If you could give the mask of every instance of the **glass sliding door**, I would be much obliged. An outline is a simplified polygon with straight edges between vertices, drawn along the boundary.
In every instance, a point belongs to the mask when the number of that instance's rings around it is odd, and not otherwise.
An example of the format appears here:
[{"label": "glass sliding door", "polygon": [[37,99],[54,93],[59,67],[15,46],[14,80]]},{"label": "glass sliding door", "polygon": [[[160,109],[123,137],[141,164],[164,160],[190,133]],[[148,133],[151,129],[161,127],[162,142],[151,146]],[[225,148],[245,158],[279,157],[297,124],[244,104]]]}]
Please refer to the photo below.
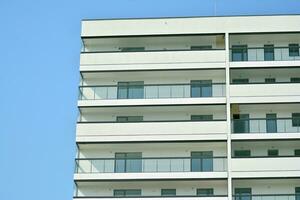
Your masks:
[{"label": "glass sliding door", "polygon": [[117,173],[134,172],[142,172],[142,153],[115,153],[115,170],[113,170]]},{"label": "glass sliding door", "polygon": [[235,188],[235,200],[251,200],[252,198],[252,197],[251,194],[252,196],[251,188]]},{"label": "glass sliding door", "polygon": [[267,61],[273,61],[274,59],[274,45],[272,44],[267,44],[269,45],[264,45],[264,60]]},{"label": "glass sliding door", "polygon": [[249,133],[250,131],[249,114],[233,114],[233,127],[234,133]]},{"label": "glass sliding door", "polygon": [[194,172],[209,171],[213,171],[213,152],[211,151],[205,151],[201,152],[191,152],[191,171]]},{"label": "glass sliding door", "polygon": [[295,200],[300,200],[300,187],[296,187],[295,190]]},{"label": "glass sliding door", "polygon": [[142,81],[136,81],[132,82],[118,82],[117,98],[120,99],[140,99],[144,98],[144,82]]},{"label": "glass sliding door", "polygon": [[212,97],[212,80],[191,80],[191,97]]},{"label": "glass sliding door", "polygon": [[271,114],[266,114],[266,132],[269,133],[277,133],[277,115],[273,113]]},{"label": "glass sliding door", "polygon": [[248,59],[248,50],[247,45],[232,45],[232,61],[247,61]]}]

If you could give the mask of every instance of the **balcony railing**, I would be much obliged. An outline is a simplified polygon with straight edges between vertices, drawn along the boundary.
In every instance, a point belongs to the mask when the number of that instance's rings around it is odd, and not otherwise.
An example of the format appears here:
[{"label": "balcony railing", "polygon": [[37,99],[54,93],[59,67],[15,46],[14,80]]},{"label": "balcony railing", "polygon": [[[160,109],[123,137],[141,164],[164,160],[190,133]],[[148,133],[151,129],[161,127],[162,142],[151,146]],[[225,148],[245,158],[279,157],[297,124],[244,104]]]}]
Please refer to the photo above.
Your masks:
[{"label": "balcony railing", "polygon": [[101,50],[93,49],[93,50],[85,48],[82,49],[81,53],[130,53],[130,52],[134,53],[139,52],[166,52],[171,51],[169,52],[176,51],[212,51],[221,50],[225,50],[225,48],[214,48],[204,47],[200,49],[182,48],[175,48],[177,49],[172,48],[168,48],[152,49],[139,48],[127,49],[106,50]]},{"label": "balcony railing", "polygon": [[300,194],[257,194],[249,195],[245,194],[241,194],[239,195],[233,195],[233,199],[236,200],[300,200]]},{"label": "balcony railing", "polygon": [[76,159],[76,173],[140,173],[171,172],[222,172],[226,171],[227,167],[227,161],[226,157],[175,157],[153,157],[151,158],[138,158],[128,159],[104,158],[91,158],[86,159],[84,158]]},{"label": "balcony railing", "polygon": [[171,98],[189,98],[212,97],[225,97],[225,83],[213,83],[211,84],[150,84],[138,85],[127,87],[119,86],[115,85],[97,86],[80,86],[79,88],[80,92],[79,99],[82,100],[112,99],[148,99]]},{"label": "balcony railing", "polygon": [[233,119],[232,122],[232,133],[300,133],[300,118],[268,118],[270,119],[264,118],[252,118],[250,119]]},{"label": "balcony railing", "polygon": [[160,123],[169,122],[224,122],[227,120],[225,119],[214,119],[208,120],[210,119],[204,120],[193,120],[189,119],[175,120],[151,120],[133,121],[112,121],[94,120],[86,120],[88,121],[83,120],[80,116],[77,123],[151,123],[158,122],[156,123],[162,122]]},{"label": "balcony railing", "polygon": [[72,197],[75,199],[76,198],[80,199],[89,198],[97,199],[95,198],[104,199],[119,199],[117,198],[126,199],[154,199],[152,198],[159,199],[185,199],[198,200],[205,199],[222,200],[227,199],[227,195],[209,195],[205,196],[197,195],[177,195],[173,196],[151,195],[142,195],[132,196],[134,195],[128,196],[96,196],[92,195],[94,196],[76,196]]},{"label": "balcony railing", "polygon": [[299,52],[300,48],[298,47],[247,47],[249,48],[241,47],[232,47],[234,48],[230,48],[230,57],[231,61],[235,62],[236,60],[237,62],[244,61],[283,61],[296,60],[300,60]]}]

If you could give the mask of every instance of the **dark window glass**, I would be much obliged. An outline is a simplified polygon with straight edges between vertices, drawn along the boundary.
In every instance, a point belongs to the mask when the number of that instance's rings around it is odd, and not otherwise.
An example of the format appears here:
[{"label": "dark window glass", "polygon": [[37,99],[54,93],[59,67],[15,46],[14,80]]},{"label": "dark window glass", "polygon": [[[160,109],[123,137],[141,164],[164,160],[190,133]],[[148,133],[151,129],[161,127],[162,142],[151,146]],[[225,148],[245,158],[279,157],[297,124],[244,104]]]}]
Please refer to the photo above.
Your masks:
[{"label": "dark window glass", "polygon": [[141,51],[145,51],[145,47],[121,47],[120,50],[126,52],[134,52]]},{"label": "dark window glass", "polygon": [[140,152],[136,153],[115,153],[115,171],[116,173],[133,172],[141,172],[142,170],[142,153],[138,153]]},{"label": "dark window glass", "polygon": [[292,83],[300,83],[300,77],[292,77],[291,80]]},{"label": "dark window glass", "polygon": [[274,45],[272,44],[268,44],[270,45],[264,45],[264,60],[267,61],[273,61],[274,59]]},{"label": "dark window glass", "polygon": [[114,191],[114,196],[117,197],[126,197],[137,196],[141,196],[141,190],[139,189],[117,189],[115,190]]},{"label": "dark window glass", "polygon": [[252,191],[251,193],[251,188],[235,188],[235,200],[251,200],[252,196],[251,198]]},{"label": "dark window glass", "polygon": [[277,115],[275,114],[266,114],[266,129],[267,133],[276,133],[277,131]]},{"label": "dark window glass", "polygon": [[211,151],[206,151],[202,152],[191,152],[191,171],[213,171],[213,152]]},{"label": "dark window glass", "polygon": [[191,120],[194,121],[212,121],[213,119],[213,115],[191,115]]},{"label": "dark window glass", "polygon": [[295,126],[293,127],[298,126],[296,127],[300,126],[300,113],[292,113],[292,126]]},{"label": "dark window glass", "polygon": [[210,45],[204,45],[202,46],[191,46],[191,50],[208,50],[212,49],[212,46]]},{"label": "dark window glass", "polygon": [[161,189],[161,196],[176,196],[176,189]]},{"label": "dark window glass", "polygon": [[139,122],[143,121],[143,116],[117,116],[116,120],[118,121],[116,122]]},{"label": "dark window glass", "polygon": [[234,84],[248,84],[249,83],[249,79],[233,79],[232,82]]},{"label": "dark window glass", "polygon": [[191,97],[211,97],[212,95],[212,80],[192,80],[191,83]]},{"label": "dark window glass", "polygon": [[213,196],[214,194],[214,189],[212,188],[200,188],[202,189],[197,189],[197,196],[208,197],[209,196]]},{"label": "dark window glass", "polygon": [[251,156],[251,151],[249,150],[235,150],[234,153],[234,157],[239,158],[246,158]]},{"label": "dark window glass", "polygon": [[268,156],[279,156],[279,152],[278,149],[272,149],[268,150]]},{"label": "dark window glass", "polygon": [[234,133],[249,133],[250,131],[249,114],[233,114],[233,129]]},{"label": "dark window glass", "polygon": [[274,78],[265,78],[265,83],[275,83],[276,81],[276,79]]},{"label": "dark window glass", "polygon": [[118,82],[118,91],[117,93],[118,99],[140,99],[144,97],[144,82],[142,81],[136,81],[134,82]]},{"label": "dark window glass", "polygon": [[297,44],[293,43],[295,44],[289,44],[289,56],[299,56],[299,44]]},{"label": "dark window glass", "polygon": [[233,45],[232,48],[232,61],[247,61],[248,59],[248,52],[247,45]]},{"label": "dark window glass", "polygon": [[296,196],[295,200],[300,200],[300,187],[296,187],[295,190],[295,196]]},{"label": "dark window glass", "polygon": [[295,157],[296,156],[300,156],[300,149],[295,149],[294,152]]}]

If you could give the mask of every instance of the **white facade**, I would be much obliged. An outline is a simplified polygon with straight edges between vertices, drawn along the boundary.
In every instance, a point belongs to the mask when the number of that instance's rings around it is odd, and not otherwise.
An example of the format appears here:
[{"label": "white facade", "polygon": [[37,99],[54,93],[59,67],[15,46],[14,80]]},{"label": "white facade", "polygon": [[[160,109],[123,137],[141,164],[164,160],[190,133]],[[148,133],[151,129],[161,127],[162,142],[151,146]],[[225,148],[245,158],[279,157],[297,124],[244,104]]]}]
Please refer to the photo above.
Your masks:
[{"label": "white facade", "polygon": [[78,103],[79,115],[76,130],[77,155],[74,179],[75,185],[74,200],[144,199],[149,200],[157,199],[226,200],[236,199],[241,200],[300,200],[300,23],[300,15],[283,15],[277,16],[196,17],[190,18],[88,20],[82,21],[82,36],[83,45],[80,57],[80,70],[81,78]]}]

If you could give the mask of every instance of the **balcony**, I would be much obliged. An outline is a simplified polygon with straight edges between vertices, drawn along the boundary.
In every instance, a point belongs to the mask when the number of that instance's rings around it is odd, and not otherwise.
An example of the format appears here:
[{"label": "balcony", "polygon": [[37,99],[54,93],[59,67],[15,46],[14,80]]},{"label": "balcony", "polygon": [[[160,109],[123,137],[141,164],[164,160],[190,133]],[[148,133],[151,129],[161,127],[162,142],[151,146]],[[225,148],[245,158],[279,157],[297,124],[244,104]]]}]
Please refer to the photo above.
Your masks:
[{"label": "balcony", "polygon": [[[207,84],[148,84],[129,86],[108,85],[104,86],[81,86],[80,89],[79,101],[79,105],[95,105],[102,102],[103,103],[108,102],[104,100],[110,100],[110,102],[114,102],[119,103],[115,101],[117,100],[121,103],[125,103],[129,101],[134,99],[136,103],[140,102],[165,103],[170,102],[169,98],[170,99],[175,99],[171,102],[177,103],[181,103],[181,98],[193,98],[189,101],[194,102],[204,102],[209,103],[213,102],[218,103],[225,103],[225,83],[209,83]],[[86,101],[88,100],[94,100],[92,101]]]},{"label": "balcony", "polygon": [[274,178],[289,177],[300,177],[300,157],[290,156],[284,156],[270,157],[263,156],[259,157],[255,157],[237,158],[232,158],[232,178],[265,178],[270,177]]},{"label": "balcony", "polygon": [[246,133],[255,134],[271,134],[292,133],[300,133],[300,118],[254,118],[250,119],[233,119],[232,122],[232,133],[241,134],[248,134]]},{"label": "balcony", "polygon": [[288,102],[299,102],[300,98],[300,84],[291,82],[279,82],[275,83],[257,83],[235,84],[230,84],[230,94],[232,99],[231,102],[234,103],[265,103]]},{"label": "balcony", "polygon": [[182,120],[174,121],[149,121],[122,123],[112,122],[104,123],[95,122],[91,123],[87,122],[81,122],[77,123],[77,142],[94,141],[100,141],[158,141],[195,140],[222,140],[226,139],[227,124],[226,120],[198,121]]},{"label": "balcony", "polygon": [[231,62],[238,62],[257,61],[296,61],[296,60],[300,61],[300,57],[299,53],[300,47],[291,47],[285,46],[287,47],[250,47],[246,48],[240,47],[230,48],[230,54]]},{"label": "balcony", "polygon": [[298,200],[300,197],[300,195],[298,194],[248,194],[243,194],[239,195],[235,195],[233,196],[234,200],[267,200]]},{"label": "balcony", "polygon": [[234,34],[230,36],[230,61],[231,59],[230,67],[242,68],[249,67],[271,67],[294,66],[299,66],[300,62],[300,57],[299,53],[300,47],[299,33],[271,33],[267,34]]},{"label": "balcony", "polygon": [[98,180],[107,179],[117,180],[140,179],[190,179],[213,178],[226,178],[227,161],[226,157],[151,157],[147,158],[125,159],[113,158],[76,159],[76,177],[79,179],[94,179]]},{"label": "balcony", "polygon": [[83,51],[81,55],[81,71],[93,71],[98,70],[102,71],[113,70],[142,70],[165,69],[218,68],[225,68],[225,46],[224,35],[199,35],[165,36],[135,36],[125,37],[103,38],[83,38]]},{"label": "balcony", "polygon": [[[141,173],[176,172],[203,172],[216,171],[214,172],[226,171],[227,162],[226,157],[202,157],[198,158],[184,157],[162,157],[164,158],[156,157],[149,158],[125,159],[105,158],[83,159],[76,159],[76,173]],[[120,165],[125,162],[130,165],[130,169],[125,169]],[[119,167],[115,166],[119,163]]]}]

